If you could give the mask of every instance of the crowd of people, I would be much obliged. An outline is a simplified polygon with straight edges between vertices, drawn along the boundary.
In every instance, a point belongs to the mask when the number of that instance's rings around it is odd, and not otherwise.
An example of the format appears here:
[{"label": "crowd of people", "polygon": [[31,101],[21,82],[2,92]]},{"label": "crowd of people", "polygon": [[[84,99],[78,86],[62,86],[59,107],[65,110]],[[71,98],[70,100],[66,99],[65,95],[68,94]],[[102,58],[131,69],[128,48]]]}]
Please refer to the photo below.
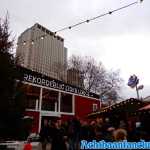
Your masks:
[{"label": "crowd of people", "polygon": [[47,145],[50,145],[51,149],[52,150],[76,150],[80,149],[80,141],[83,140],[91,141],[94,140],[101,141],[99,140],[112,141],[120,141],[124,140],[133,141],[139,141],[140,139],[149,140],[149,137],[147,133],[142,129],[141,125],[138,121],[132,129],[131,129],[124,120],[120,120],[118,126],[114,126],[114,125],[110,120],[109,118],[101,119],[103,118],[98,118],[94,120],[92,120],[88,122],[84,120],[81,120],[77,118],[73,118],[73,119],[63,122],[59,119],[54,121],[49,122],[49,121],[45,119],[43,123],[43,125],[40,132],[41,141],[42,145],[42,149],[45,150]]}]

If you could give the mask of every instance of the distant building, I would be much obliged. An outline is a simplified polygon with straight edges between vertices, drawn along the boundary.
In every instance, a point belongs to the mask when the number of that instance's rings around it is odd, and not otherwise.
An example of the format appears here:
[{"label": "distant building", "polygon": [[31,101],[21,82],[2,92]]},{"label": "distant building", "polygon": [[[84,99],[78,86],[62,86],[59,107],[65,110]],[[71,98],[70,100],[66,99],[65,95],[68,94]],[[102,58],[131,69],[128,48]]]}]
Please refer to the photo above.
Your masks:
[{"label": "distant building", "polygon": [[83,79],[81,75],[81,72],[78,70],[74,68],[71,68],[67,70],[67,83],[73,85],[77,86],[78,87],[83,87]]},{"label": "distant building", "polygon": [[43,74],[56,79],[60,79],[60,73],[61,75],[61,81],[62,79],[66,81],[66,73],[67,73],[65,69],[60,71],[59,74],[55,71],[56,69],[55,64],[60,64],[64,66],[67,64],[67,50],[64,46],[64,40],[61,36],[56,36],[55,34],[44,27],[37,23],[36,24],[26,30],[20,35],[18,39],[16,55],[18,59],[18,63],[22,66],[24,67]]}]

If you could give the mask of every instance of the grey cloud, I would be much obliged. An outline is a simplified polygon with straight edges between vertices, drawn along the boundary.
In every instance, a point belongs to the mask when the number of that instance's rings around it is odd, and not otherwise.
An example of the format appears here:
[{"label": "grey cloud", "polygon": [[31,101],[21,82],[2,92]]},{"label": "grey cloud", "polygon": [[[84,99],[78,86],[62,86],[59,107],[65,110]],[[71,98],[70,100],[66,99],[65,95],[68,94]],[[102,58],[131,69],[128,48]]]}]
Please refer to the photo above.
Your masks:
[{"label": "grey cloud", "polygon": [[[31,26],[36,22],[38,22],[49,29],[53,31],[57,30],[63,27],[68,26],[83,20],[90,18],[119,7],[124,5],[136,1],[128,0],[1,0],[0,17],[3,17],[7,10],[9,11],[10,15],[10,27],[13,32],[13,34],[17,36],[27,28]],[[150,35],[150,10],[149,8],[150,4],[150,0],[144,0],[143,4],[139,4],[113,14],[94,21],[90,23],[79,26],[71,30],[67,30],[63,32],[57,33],[65,38],[65,44],[69,50],[69,54],[76,53],[80,53],[83,55],[88,54],[94,57],[99,58],[106,52],[103,45],[101,41],[104,37],[114,36],[126,34],[130,35],[137,34],[148,34],[148,38]]]},{"label": "grey cloud", "polygon": [[[21,32],[26,28],[32,25],[36,22],[38,22],[49,28],[51,30],[56,30],[66,26],[71,25],[80,21],[84,19],[87,19],[100,14],[119,7],[126,4],[131,3],[131,0],[122,1],[118,0],[107,0],[103,1],[95,0],[62,0],[31,0],[15,0],[11,1],[7,0],[2,0],[1,5],[2,3],[2,8],[0,8],[1,12],[7,9],[10,13],[10,17],[12,17],[13,25],[13,30],[17,32],[17,34]],[[110,16],[104,17],[98,20],[92,22],[87,25],[82,25],[71,31],[71,34],[76,35],[83,37],[89,37],[105,36],[111,34],[121,34],[129,32],[148,32],[150,31],[149,27],[150,23],[150,10],[148,6],[150,5],[150,1],[145,1],[140,5],[140,4],[115,13]],[[18,25],[20,27],[17,27],[17,23]]]}]

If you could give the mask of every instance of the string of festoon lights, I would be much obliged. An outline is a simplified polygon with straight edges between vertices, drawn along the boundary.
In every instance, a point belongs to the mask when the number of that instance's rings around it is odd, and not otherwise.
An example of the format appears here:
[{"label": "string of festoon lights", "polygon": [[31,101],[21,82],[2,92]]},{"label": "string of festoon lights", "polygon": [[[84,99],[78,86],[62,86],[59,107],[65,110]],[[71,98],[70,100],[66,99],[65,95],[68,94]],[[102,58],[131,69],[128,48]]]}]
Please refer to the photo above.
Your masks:
[{"label": "string of festoon lights", "polygon": [[[134,2],[133,2],[118,8],[107,12],[91,18],[89,19],[87,19],[85,20],[72,25],[62,28],[59,29],[54,32],[52,32],[52,33],[55,37],[57,33],[67,30],[70,30],[74,28],[83,24],[90,23],[90,22],[106,16],[109,15],[111,15],[115,12],[117,12],[123,9],[130,7],[139,3],[141,3],[144,1],[142,0],[138,0]],[[45,35],[42,35],[38,37],[37,37],[33,40],[32,40],[31,44],[34,44],[34,41],[38,39],[39,39],[43,40],[45,36],[49,35],[47,34],[43,34]],[[23,45],[25,45],[27,41],[25,41],[24,40]]]},{"label": "string of festoon lights", "polygon": [[111,11],[107,11],[109,12],[104,13],[92,18],[79,22],[71,26],[65,27],[54,32],[55,34],[62,31],[69,29],[71,29],[82,24],[91,22],[92,21],[103,17],[107,15],[111,15],[113,13],[126,8],[139,3],[140,1],[140,3],[144,1],[142,0],[138,1],[140,0],[136,1],[127,5],[121,7],[113,10]]}]

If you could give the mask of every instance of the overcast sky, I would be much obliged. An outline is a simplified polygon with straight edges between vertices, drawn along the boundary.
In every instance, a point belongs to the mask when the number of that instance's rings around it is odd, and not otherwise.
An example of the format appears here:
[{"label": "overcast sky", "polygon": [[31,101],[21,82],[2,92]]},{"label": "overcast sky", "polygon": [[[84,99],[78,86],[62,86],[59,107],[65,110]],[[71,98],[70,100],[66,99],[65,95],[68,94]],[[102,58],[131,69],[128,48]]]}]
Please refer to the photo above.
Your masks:
[{"label": "overcast sky", "polygon": [[[140,93],[141,96],[146,96],[150,95],[150,70],[149,66],[150,50],[150,0],[145,0],[142,4],[138,4],[105,17],[96,20],[90,23],[79,26],[71,30],[67,30],[59,33],[65,40],[65,45],[68,49],[68,54],[69,56],[73,54],[81,55],[85,55],[94,57],[98,61],[102,61],[106,68],[115,70],[120,69],[121,73],[121,77],[124,79],[125,83],[122,94],[127,98],[131,96],[134,97],[135,95],[135,91],[129,88],[126,84],[130,75],[135,74],[139,77],[141,84],[144,84],[144,89]],[[46,27],[52,31],[55,31],[61,28],[98,15],[136,1],[137,0],[0,0],[0,17],[4,17],[8,10],[10,17],[10,27],[13,32],[12,32],[16,37],[27,28],[32,26],[33,24],[37,22]]]}]

